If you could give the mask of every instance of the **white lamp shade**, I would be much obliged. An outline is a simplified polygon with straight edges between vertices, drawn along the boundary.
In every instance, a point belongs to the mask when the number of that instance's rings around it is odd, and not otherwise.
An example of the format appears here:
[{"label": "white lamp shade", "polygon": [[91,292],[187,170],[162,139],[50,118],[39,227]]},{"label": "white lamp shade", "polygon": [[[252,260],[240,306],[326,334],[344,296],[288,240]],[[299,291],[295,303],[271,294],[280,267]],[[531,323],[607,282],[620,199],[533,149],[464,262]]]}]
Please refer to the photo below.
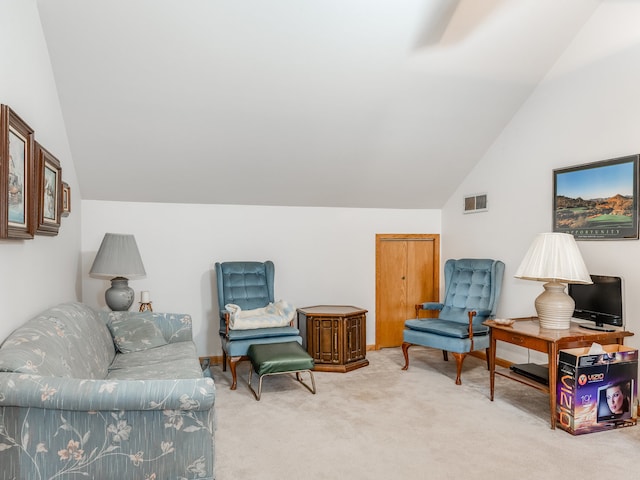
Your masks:
[{"label": "white lamp shade", "polygon": [[535,305],[541,328],[552,329],[566,329],[570,328],[571,317],[574,310],[574,300],[564,292],[565,287],[563,283],[579,283],[590,284],[592,281],[573,236],[569,234],[559,233],[541,233],[536,236],[515,274],[517,278],[547,282],[544,286],[545,291],[536,298]]},{"label": "white lamp shade", "polygon": [[122,234],[106,233],[103,239],[90,271],[90,275],[96,277],[124,277],[128,278],[145,276],[146,274],[134,235],[128,234]]},{"label": "white lamp shade", "polygon": [[588,284],[593,283],[573,235],[553,232],[555,233],[541,233],[536,236],[515,274],[516,278],[549,282],[577,283]]}]

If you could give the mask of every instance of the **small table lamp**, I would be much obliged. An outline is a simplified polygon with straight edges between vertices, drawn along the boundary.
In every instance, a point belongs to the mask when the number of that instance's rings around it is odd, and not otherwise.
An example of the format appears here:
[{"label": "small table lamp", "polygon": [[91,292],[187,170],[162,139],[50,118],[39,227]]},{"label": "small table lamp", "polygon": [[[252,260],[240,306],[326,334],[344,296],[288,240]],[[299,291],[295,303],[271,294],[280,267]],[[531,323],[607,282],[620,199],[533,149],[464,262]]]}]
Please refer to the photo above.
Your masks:
[{"label": "small table lamp", "polygon": [[128,285],[128,277],[142,277],[146,274],[134,236],[130,234],[122,234],[106,233],[103,239],[90,271],[90,276],[101,278],[111,278],[111,287],[105,291],[105,300],[110,309],[114,311],[127,311],[132,305],[134,298],[134,291]]},{"label": "small table lamp", "polygon": [[548,282],[543,285],[545,291],[536,298],[535,305],[541,328],[554,329],[570,329],[570,321],[574,311],[575,303],[571,297],[565,293],[565,283],[572,283],[591,284],[592,282],[573,235],[561,233],[540,233],[535,238],[517,271],[514,277],[531,280]]}]

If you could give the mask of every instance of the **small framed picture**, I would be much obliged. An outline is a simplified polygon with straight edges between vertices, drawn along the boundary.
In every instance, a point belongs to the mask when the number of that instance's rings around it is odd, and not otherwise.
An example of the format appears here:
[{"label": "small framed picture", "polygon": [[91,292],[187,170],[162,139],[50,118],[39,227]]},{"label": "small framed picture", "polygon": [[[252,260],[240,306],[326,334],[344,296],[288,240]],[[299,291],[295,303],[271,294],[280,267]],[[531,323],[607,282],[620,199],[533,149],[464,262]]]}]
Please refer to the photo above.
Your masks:
[{"label": "small framed picture", "polygon": [[70,187],[66,182],[62,182],[61,199],[61,216],[65,217],[70,215],[71,208],[71,198]]},{"label": "small framed picture", "polygon": [[8,105],[0,105],[0,238],[27,239],[33,238],[35,209],[32,203],[35,197],[34,186],[34,132]]},{"label": "small framed picture", "polygon": [[61,201],[61,195],[62,187],[60,162],[48,151],[35,141],[36,160],[37,168],[37,201],[38,205],[37,210],[37,223],[36,234],[49,235],[57,235],[60,227]]}]

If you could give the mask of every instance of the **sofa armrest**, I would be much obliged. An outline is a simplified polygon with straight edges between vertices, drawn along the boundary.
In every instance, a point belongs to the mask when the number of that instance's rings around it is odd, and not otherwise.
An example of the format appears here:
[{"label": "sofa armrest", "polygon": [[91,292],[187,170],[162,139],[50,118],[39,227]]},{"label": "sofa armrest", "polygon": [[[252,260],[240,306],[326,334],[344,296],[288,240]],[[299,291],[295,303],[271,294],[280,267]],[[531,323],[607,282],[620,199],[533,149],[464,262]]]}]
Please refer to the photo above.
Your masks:
[{"label": "sofa armrest", "polygon": [[215,399],[215,387],[212,378],[157,380],[96,380],[61,377],[48,377],[12,372],[0,372],[0,406],[12,406],[81,411],[157,410],[208,410],[213,406]]}]

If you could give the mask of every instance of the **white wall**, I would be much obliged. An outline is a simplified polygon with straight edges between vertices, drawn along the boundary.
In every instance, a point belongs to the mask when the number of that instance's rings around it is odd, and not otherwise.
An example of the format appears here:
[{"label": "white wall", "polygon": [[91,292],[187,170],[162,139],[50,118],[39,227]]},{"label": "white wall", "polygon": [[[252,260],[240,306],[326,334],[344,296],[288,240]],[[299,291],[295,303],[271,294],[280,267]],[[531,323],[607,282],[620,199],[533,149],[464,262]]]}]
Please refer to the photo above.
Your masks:
[{"label": "white wall", "polygon": [[440,210],[400,210],[204,205],[82,201],[82,267],[83,301],[95,307],[105,309],[104,292],[109,286],[109,281],[91,278],[88,273],[105,232],[134,234],[148,275],[143,279],[132,280],[128,283],[136,292],[136,299],[132,309],[137,309],[141,291],[149,290],[154,311],[190,313],[193,317],[195,341],[200,355],[221,355],[218,328],[214,265],[216,261],[272,260],[276,264],[275,297],[289,301],[299,307],[321,304],[348,304],[367,309],[367,345],[375,344],[375,233],[440,233]]},{"label": "white wall", "polygon": [[47,50],[42,32],[35,0],[3,0],[0,4],[0,88],[0,103],[9,105],[35,132],[35,139],[53,153],[61,162],[63,180],[70,184],[72,195],[72,214],[63,219],[59,235],[54,237],[37,236],[32,240],[0,240],[0,263],[2,270],[0,277],[0,339],[4,339],[7,335],[26,320],[48,306],[64,301],[77,300],[81,297],[81,286],[79,280],[80,222],[80,196],[74,167],[70,153]]},{"label": "white wall", "polygon": [[[533,315],[533,300],[542,289],[539,283],[513,279],[513,274],[535,233],[551,230],[552,169],[640,152],[640,96],[637,92],[640,79],[640,5],[629,2],[605,2],[595,13],[547,77],[442,210],[442,228],[439,211],[384,210],[145,204],[91,201],[82,202],[37,11],[35,0],[3,0],[0,4],[0,103],[9,104],[36,131],[36,139],[61,159],[63,176],[72,188],[72,214],[63,220],[59,236],[24,241],[0,240],[0,260],[4,274],[0,277],[0,339],[30,316],[57,302],[80,299],[104,309],[103,293],[109,282],[88,278],[88,270],[105,231],[135,233],[147,270],[147,278],[130,282],[136,291],[150,290],[156,310],[188,311],[194,315],[196,340],[200,354],[219,354],[219,342],[216,334],[212,272],[213,262],[240,259],[273,259],[276,264],[276,294],[301,306],[322,303],[350,303],[369,309],[367,343],[375,343],[375,233],[441,233],[442,259],[464,256],[489,256],[503,259],[507,265],[503,295],[499,309],[499,316]],[[631,346],[640,347],[640,272],[635,271],[640,257],[640,240],[579,242],[587,264],[592,273],[623,275],[625,284],[627,327],[639,334],[626,342]],[[464,194],[488,192],[489,213],[462,215],[462,198]]]},{"label": "white wall", "polygon": [[[536,233],[552,230],[552,169],[640,153],[640,32],[637,28],[640,18],[640,5],[629,2],[612,2],[601,5],[543,82],[525,104],[479,164],[460,186],[443,210],[443,233],[441,241],[443,258],[470,255],[500,258],[506,263],[505,282],[498,315],[506,317],[535,315],[534,299],[542,290],[542,283],[515,279],[513,275]],[[640,240],[620,241],[582,241],[578,243],[590,273],[622,276],[625,284],[625,312],[627,328],[638,334],[624,343],[636,348],[640,347],[640,279]],[[489,213],[462,215],[463,195],[477,192],[488,192]],[[497,355],[520,361],[515,356],[524,353],[507,350]]]}]

